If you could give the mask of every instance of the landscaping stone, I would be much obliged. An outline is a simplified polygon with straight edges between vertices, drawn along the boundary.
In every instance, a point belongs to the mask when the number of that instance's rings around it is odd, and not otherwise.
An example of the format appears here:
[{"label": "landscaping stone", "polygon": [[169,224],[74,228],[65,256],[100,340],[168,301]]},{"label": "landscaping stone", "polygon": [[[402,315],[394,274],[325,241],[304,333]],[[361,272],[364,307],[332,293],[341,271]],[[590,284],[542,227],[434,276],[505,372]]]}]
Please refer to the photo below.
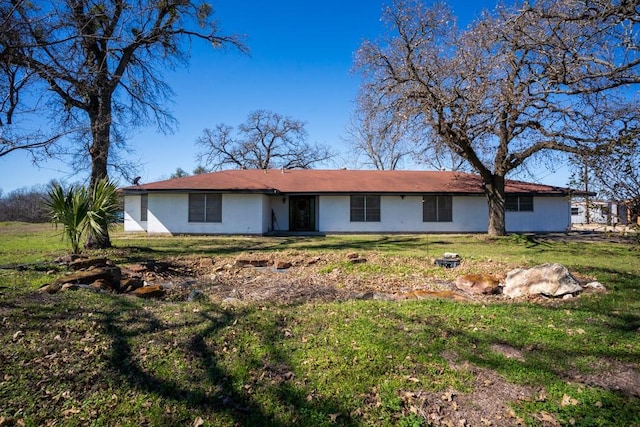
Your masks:
[{"label": "landscaping stone", "polygon": [[62,286],[62,284],[54,282],[55,283],[42,285],[38,290],[39,292],[43,293],[54,294],[61,290]]},{"label": "landscaping stone", "polygon": [[113,292],[114,290],[112,283],[105,279],[97,279],[92,284],[91,282],[90,287],[96,290],[101,290],[109,292]]},{"label": "landscaping stone", "polygon": [[583,286],[586,292],[586,290],[588,290],[592,292],[599,292],[606,293],[607,291],[606,287],[601,283],[597,281],[593,281],[588,283]]},{"label": "landscaping stone", "polygon": [[290,262],[282,261],[276,261],[274,264],[274,268],[280,270],[284,269],[288,269],[292,267],[292,265]]},{"label": "landscaping stone", "polygon": [[53,282],[61,285],[65,283],[80,283],[89,284],[94,282],[99,279],[104,279],[108,281],[119,281],[121,276],[119,269],[116,267],[107,267],[103,268],[95,268],[88,270],[79,271],[62,277]]},{"label": "landscaping stone", "polygon": [[144,286],[144,281],[139,277],[126,277],[120,281],[119,291],[124,293],[129,292]]},{"label": "landscaping stone", "polygon": [[555,263],[553,264],[545,264],[526,269],[521,268],[510,271],[507,275],[503,289],[503,293],[512,298],[538,294],[550,297],[561,297],[565,295],[578,293],[583,290],[579,283],[570,273],[567,268],[560,264]]},{"label": "landscaping stone", "polygon": [[204,257],[199,259],[199,266],[201,269],[206,268],[213,268],[213,267],[215,263],[214,259],[210,257]]},{"label": "landscaping stone", "polygon": [[234,263],[235,267],[266,267],[270,265],[272,263],[268,260],[262,259],[236,259]]},{"label": "landscaping stone", "polygon": [[419,300],[426,299],[445,299],[457,301],[473,302],[474,300],[468,296],[462,294],[454,291],[444,290],[439,291],[425,290],[417,290],[406,293],[403,297],[403,299],[415,299]]},{"label": "landscaping stone", "polygon": [[186,301],[190,302],[207,299],[206,298],[206,296],[203,291],[202,291],[198,289],[193,289],[189,294]]},{"label": "landscaping stone", "polygon": [[59,264],[69,264],[78,259],[83,258],[79,255],[75,254],[71,254],[67,255],[61,256],[57,258],[52,262]]},{"label": "landscaping stone", "polygon": [[460,276],[456,279],[455,286],[459,289],[468,293],[478,295],[486,295],[499,294],[501,291],[500,284],[500,280],[488,274],[468,274],[463,276]]},{"label": "landscaping stone", "polygon": [[83,270],[92,267],[105,266],[108,262],[106,258],[79,258],[68,263],[69,268],[73,270]]},{"label": "landscaping stone", "polygon": [[152,285],[148,286],[144,286],[136,289],[129,293],[132,295],[143,298],[162,298],[165,294],[165,290],[162,286],[158,285]]}]

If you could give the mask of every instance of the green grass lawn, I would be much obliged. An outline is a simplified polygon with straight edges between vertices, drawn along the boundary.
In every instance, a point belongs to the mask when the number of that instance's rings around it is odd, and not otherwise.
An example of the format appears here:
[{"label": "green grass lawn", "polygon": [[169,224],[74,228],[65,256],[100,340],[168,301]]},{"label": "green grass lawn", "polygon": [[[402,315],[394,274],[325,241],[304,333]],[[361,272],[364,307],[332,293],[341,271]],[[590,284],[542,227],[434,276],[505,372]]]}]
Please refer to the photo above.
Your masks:
[{"label": "green grass lawn", "polygon": [[[337,267],[351,275],[402,274],[422,263],[420,275],[445,274],[425,261],[448,251],[462,254],[467,272],[491,262],[526,267],[553,261],[603,282],[610,292],[546,304],[494,301],[479,305],[445,300],[316,302],[291,306],[261,303],[230,306],[207,301],[187,302],[137,299],[127,296],[76,291],[51,295],[38,293],[37,288],[62,272],[50,271],[49,261],[68,252],[57,231],[49,225],[0,223],[0,266],[35,263],[22,269],[0,268],[0,425],[197,426],[445,425],[459,413],[467,415],[467,425],[518,425],[640,426],[640,398],[629,382],[640,378],[640,246],[630,242],[601,241],[597,242],[555,241],[539,236],[430,235],[348,236],[294,238],[128,235],[117,229],[111,234],[114,247],[105,254],[122,264],[175,256],[220,257],[248,253],[358,253],[374,261],[346,269],[345,265],[326,266],[326,273]],[[497,403],[508,409],[496,414]]]}]

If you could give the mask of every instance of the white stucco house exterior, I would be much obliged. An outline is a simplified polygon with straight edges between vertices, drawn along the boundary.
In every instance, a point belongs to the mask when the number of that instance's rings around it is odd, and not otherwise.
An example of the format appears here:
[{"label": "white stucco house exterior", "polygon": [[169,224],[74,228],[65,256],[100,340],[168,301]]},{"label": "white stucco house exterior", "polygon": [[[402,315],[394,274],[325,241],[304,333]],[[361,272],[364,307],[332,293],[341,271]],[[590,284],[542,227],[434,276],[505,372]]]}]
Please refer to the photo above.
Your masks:
[{"label": "white stucco house exterior", "polygon": [[[479,176],[460,172],[427,171],[319,170],[228,170],[131,186],[120,189],[124,195],[124,231],[172,234],[238,234],[249,235],[311,233],[486,233],[488,225],[488,207]],[[516,181],[506,181],[506,228],[508,232],[564,232],[571,226],[569,189]]]}]

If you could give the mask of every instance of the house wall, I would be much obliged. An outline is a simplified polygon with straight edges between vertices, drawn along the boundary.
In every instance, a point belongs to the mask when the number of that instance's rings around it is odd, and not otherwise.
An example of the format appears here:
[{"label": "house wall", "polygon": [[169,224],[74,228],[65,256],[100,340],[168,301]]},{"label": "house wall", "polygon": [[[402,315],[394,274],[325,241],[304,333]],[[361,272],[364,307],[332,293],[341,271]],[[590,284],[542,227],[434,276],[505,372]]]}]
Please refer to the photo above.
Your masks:
[{"label": "house wall", "polygon": [[[269,196],[269,204],[270,210],[268,214],[268,226],[267,231],[285,231],[289,230],[289,197],[280,195],[278,196]],[[272,219],[271,213],[273,213],[273,217]]]},{"label": "house wall", "polygon": [[146,225],[139,221],[140,215],[139,211],[140,201],[139,196],[125,197],[125,231],[138,231],[145,230],[150,233],[187,234],[262,234],[266,232],[270,216],[269,202],[268,197],[260,194],[222,194],[222,223],[188,222],[188,194],[184,193],[174,194],[158,194],[150,193],[148,199],[148,220]]},{"label": "house wall", "polygon": [[124,200],[124,231],[131,232],[137,232],[146,231],[147,227],[147,222],[140,221],[141,214],[140,210],[141,206],[141,196],[137,195],[125,195]]},{"label": "house wall", "polygon": [[570,228],[571,222],[570,199],[563,197],[533,197],[533,212],[505,212],[505,224],[507,232],[564,232]]},{"label": "house wall", "polygon": [[[195,234],[263,234],[270,231],[285,231],[289,229],[289,197],[283,202],[283,196],[269,196],[257,194],[222,194],[222,223],[188,223],[188,194],[158,194],[150,193],[148,199],[148,219],[146,223],[140,221],[140,195],[125,196],[125,231],[146,231],[150,233]],[[488,208],[485,196],[463,196],[453,197],[453,214],[451,222],[422,222],[422,196],[402,196],[397,195],[381,196],[381,222],[350,222],[350,197],[346,195],[322,195],[317,197],[317,230],[326,233],[334,233],[469,232],[483,233],[487,231],[488,219]],[[542,232],[565,231],[570,225],[571,218],[569,200],[562,197],[534,197],[534,212],[507,212],[505,220],[507,232]]]},{"label": "house wall", "polygon": [[485,198],[481,196],[465,197],[453,197],[453,217],[451,222],[422,222],[422,196],[381,196],[381,222],[350,222],[350,196],[319,196],[319,231],[324,232],[420,232],[486,232],[488,220],[488,211]]}]

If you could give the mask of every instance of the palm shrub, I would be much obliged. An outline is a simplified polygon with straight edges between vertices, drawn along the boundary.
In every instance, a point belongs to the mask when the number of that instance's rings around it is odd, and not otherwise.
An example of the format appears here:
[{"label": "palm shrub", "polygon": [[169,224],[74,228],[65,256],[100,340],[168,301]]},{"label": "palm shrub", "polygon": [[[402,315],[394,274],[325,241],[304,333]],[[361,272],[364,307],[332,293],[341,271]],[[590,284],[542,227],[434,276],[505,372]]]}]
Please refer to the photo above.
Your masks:
[{"label": "palm shrub", "polygon": [[117,215],[119,208],[116,186],[106,179],[98,181],[91,192],[84,187],[69,187],[66,191],[60,184],[54,184],[48,193],[46,204],[52,222],[63,225],[63,236],[70,242],[72,254],[79,254],[81,250],[80,242],[84,233],[88,230],[97,235],[102,235],[108,232],[108,228],[117,221]]},{"label": "palm shrub", "polygon": [[96,182],[91,195],[91,208],[88,213],[87,223],[87,227],[91,234],[95,236],[106,237],[108,240],[108,231],[118,220],[118,215],[120,211],[120,205],[116,185],[112,183],[107,179],[103,179]]}]

